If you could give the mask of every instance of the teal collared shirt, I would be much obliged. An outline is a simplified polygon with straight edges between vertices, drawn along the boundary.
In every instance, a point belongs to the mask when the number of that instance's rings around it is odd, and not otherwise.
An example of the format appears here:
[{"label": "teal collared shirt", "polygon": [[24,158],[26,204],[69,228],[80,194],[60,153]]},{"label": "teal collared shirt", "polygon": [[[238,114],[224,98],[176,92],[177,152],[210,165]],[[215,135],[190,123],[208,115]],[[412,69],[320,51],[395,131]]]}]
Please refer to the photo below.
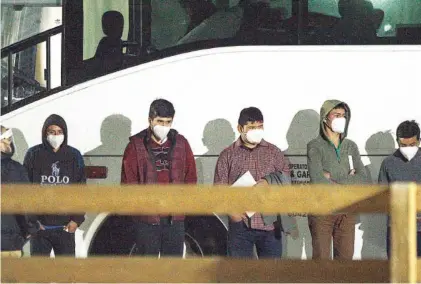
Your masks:
[{"label": "teal collared shirt", "polygon": [[334,147],[336,155],[338,162],[342,161],[341,160],[340,156],[341,150],[341,140],[339,143],[338,147],[335,146],[333,142],[329,140],[330,144]]}]

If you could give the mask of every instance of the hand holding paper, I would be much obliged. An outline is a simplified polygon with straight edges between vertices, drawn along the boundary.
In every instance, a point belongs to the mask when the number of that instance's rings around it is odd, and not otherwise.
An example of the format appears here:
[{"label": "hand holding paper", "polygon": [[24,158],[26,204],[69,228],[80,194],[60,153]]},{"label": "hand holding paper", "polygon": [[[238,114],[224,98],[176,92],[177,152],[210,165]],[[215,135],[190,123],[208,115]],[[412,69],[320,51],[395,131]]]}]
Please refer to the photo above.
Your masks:
[{"label": "hand holding paper", "polygon": [[[239,178],[237,180],[232,186],[235,187],[244,187],[253,186],[257,183],[256,182],[253,177],[249,171],[246,172],[246,173]],[[252,212],[246,211],[246,213],[249,218],[253,216],[255,213],[256,212]]]}]

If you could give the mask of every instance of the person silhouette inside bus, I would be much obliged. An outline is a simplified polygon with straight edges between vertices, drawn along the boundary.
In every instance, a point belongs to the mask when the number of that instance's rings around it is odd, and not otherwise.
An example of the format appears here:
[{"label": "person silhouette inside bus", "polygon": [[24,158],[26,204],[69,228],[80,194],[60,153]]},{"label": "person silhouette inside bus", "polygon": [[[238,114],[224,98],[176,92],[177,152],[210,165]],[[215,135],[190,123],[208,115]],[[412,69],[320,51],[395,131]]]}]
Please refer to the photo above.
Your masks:
[{"label": "person silhouette inside bus", "polygon": [[124,26],[124,20],[123,16],[120,12],[116,11],[108,11],[103,14],[102,19],[102,28],[105,35],[100,41],[97,47],[96,52],[94,57],[101,66],[101,71],[108,73],[119,69],[122,67],[123,59],[123,42],[122,37]]},{"label": "person silhouette inside bus", "polygon": [[[45,186],[50,186],[76,184],[85,184],[86,180],[84,169],[84,162],[81,153],[76,149],[67,144],[68,138],[68,129],[65,121],[60,115],[52,114],[46,119],[42,129],[42,143],[29,149],[24,159],[24,166],[27,170],[30,182],[35,184],[39,184]],[[40,255],[49,256],[52,249],[55,255],[75,255],[75,231],[84,220],[84,215],[70,214],[72,215],[30,215],[29,219],[31,239],[31,255]],[[67,195],[62,198],[70,198]]]},{"label": "person silhouette inside bus", "polygon": [[[250,107],[242,110],[239,117],[237,129],[241,136],[232,144],[222,151],[218,159],[215,172],[214,181],[214,185],[232,185],[245,174],[249,172],[255,181],[260,181],[266,176],[275,172],[282,173],[283,177],[290,183],[290,172],[289,161],[279,148],[263,139],[264,133],[264,123],[262,111],[255,107]],[[277,223],[278,219],[276,215],[263,215],[259,213],[251,213],[249,212],[230,216],[229,220],[228,241],[228,255],[234,257],[244,257],[249,258],[253,257],[253,249],[256,245],[257,253],[259,258],[280,258],[282,254],[282,237],[275,228],[274,223]]]},{"label": "person silhouette inside bus", "polygon": [[[328,185],[341,184],[355,184],[368,183],[367,172],[362,162],[357,145],[352,141],[346,138],[351,117],[351,112],[349,106],[345,103],[338,100],[326,100],[321,108],[320,115],[320,135],[307,144],[308,168],[311,184],[324,184]],[[331,241],[333,237],[333,254],[335,259],[343,259],[352,260],[354,252],[355,228],[356,219],[354,215],[348,214],[338,214],[329,216],[320,216],[308,215],[309,228],[312,236],[313,255],[313,259],[329,259],[331,256]]]},{"label": "person silhouette inside bus", "polygon": [[[396,132],[399,149],[385,159],[381,165],[378,178],[379,184],[390,184],[396,182],[413,182],[421,184],[421,158],[420,139],[420,126],[414,121],[403,121],[398,127]],[[417,256],[421,258],[421,214],[419,212],[417,218]],[[390,256],[390,236],[391,234],[389,225],[388,223],[387,234],[387,240],[386,244],[388,258]]]},{"label": "person silhouette inside bus", "polygon": [[378,9],[374,9],[373,5],[371,2],[364,0],[338,0],[338,8],[341,19],[335,29],[336,30],[339,43],[358,44],[374,43],[377,38],[377,30],[380,26],[384,17],[384,11]]},{"label": "person silhouette inside bus", "polygon": [[[149,113],[149,127],[132,137],[125,150],[122,163],[121,184],[159,184],[163,185],[174,184],[197,184],[196,166],[192,150],[186,138],[171,128],[175,114],[175,110],[172,103],[163,99],[157,99],[151,103]],[[185,216],[159,215],[142,215],[133,217],[137,254],[141,255],[162,256],[183,256],[185,228],[184,223]]]},{"label": "person silhouette inside bus", "polygon": [[[20,214],[19,215],[9,214],[1,214],[1,256],[21,257],[22,253],[21,251],[27,234],[27,224],[24,215]],[[10,184],[29,183],[28,176],[25,168],[19,163],[13,160],[12,157],[15,152],[15,146],[13,142],[13,135],[11,130],[1,125],[1,137],[0,141],[1,155],[1,185]]]}]

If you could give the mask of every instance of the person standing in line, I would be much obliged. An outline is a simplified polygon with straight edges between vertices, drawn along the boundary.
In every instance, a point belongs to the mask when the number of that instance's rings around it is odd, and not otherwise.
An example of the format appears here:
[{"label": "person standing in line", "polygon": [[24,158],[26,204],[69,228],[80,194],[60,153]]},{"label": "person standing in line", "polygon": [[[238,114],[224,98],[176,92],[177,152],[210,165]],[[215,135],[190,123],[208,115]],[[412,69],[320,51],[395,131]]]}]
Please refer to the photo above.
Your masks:
[{"label": "person standing in line", "polygon": [[[264,131],[264,123],[262,111],[255,107],[250,107],[242,110],[239,116],[237,128],[240,134],[238,140],[221,152],[217,162],[214,180],[214,185],[219,185],[223,184],[230,185],[234,184],[238,179],[246,173],[250,172],[254,179],[260,183],[264,182],[263,178],[273,173],[278,172],[282,178],[282,183],[290,183],[290,174],[289,161],[279,148],[263,139]],[[275,228],[275,224],[279,223],[277,216],[264,216],[259,213],[249,214],[245,213],[229,216],[228,245],[228,255],[234,257],[245,257],[249,258],[253,257],[253,249],[256,245],[257,253],[259,258],[280,258],[282,254],[282,237]]]},{"label": "person standing in line", "polygon": [[[80,151],[75,148],[68,145],[68,129],[65,120],[60,116],[56,114],[52,114],[45,121],[41,132],[42,143],[31,148],[26,153],[23,164],[27,171],[30,182],[34,184],[39,184],[43,186],[50,186],[76,184],[86,184],[85,169],[84,161]],[[36,256],[49,256],[53,248],[55,255],[70,255],[75,256],[75,232],[84,220],[84,215],[77,214],[65,215],[44,215],[31,215],[28,217],[29,221],[29,232],[31,236],[31,255]],[[66,196],[62,198],[72,198]]]},{"label": "person standing in line", "polygon": [[[307,149],[308,167],[311,184],[324,184],[328,185],[341,184],[359,184],[368,183],[367,173],[361,159],[357,145],[351,140],[347,139],[348,128],[351,117],[351,110],[347,104],[338,100],[326,100],[321,108],[320,115],[320,135],[307,144]],[[338,214],[329,216],[320,216],[308,215],[309,228],[312,236],[313,255],[313,259],[329,259],[331,256],[331,241],[333,237],[333,255],[335,259],[345,259],[352,260],[354,252],[355,229],[356,217],[352,214]]]},{"label": "person standing in line", "polygon": [[[22,248],[26,239],[28,234],[27,229],[27,223],[23,214],[1,214],[1,257],[22,257]],[[1,136],[0,140],[1,156],[1,185],[12,184],[22,184],[29,183],[28,176],[25,168],[19,163],[13,160],[12,157],[15,152],[15,146],[13,142],[13,134],[11,129],[1,126]]]},{"label": "person standing in line", "polygon": [[[398,127],[396,132],[399,149],[382,161],[378,179],[379,184],[390,184],[396,182],[414,182],[421,185],[421,158],[420,139],[420,128],[417,122],[413,121],[403,121]],[[421,214],[417,213],[417,256],[421,258]],[[388,222],[387,234],[386,238],[387,242],[386,245],[388,258],[390,258],[390,239],[391,235],[390,228],[390,223]]]},{"label": "person standing in line", "polygon": [[[175,130],[171,128],[175,113],[173,103],[163,99],[157,99],[151,103],[149,113],[149,127],[134,136],[130,137],[130,141],[125,150],[122,165],[121,184],[197,184],[196,166],[193,153],[187,139]],[[133,216],[137,251],[137,255],[166,256],[183,256],[185,233],[184,221],[185,216],[158,215],[142,216]]]}]

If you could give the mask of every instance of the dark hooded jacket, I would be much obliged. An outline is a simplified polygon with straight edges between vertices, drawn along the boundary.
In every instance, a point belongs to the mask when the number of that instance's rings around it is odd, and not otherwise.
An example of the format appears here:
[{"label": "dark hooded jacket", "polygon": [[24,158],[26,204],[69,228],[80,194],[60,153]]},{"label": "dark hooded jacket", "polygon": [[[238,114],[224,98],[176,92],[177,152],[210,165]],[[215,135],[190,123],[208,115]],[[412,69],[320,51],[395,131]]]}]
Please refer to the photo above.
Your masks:
[{"label": "dark hooded jacket", "polygon": [[[328,100],[323,105],[320,112],[320,135],[307,144],[308,167],[310,178],[310,182],[314,184],[354,184],[369,183],[369,179],[366,171],[361,159],[357,145],[352,141],[346,138],[351,117],[351,111],[348,105],[338,100]],[[330,111],[342,103],[346,112],[346,124],[344,133],[341,134],[340,141],[340,145],[337,149],[327,136],[325,121]],[[352,156],[352,160],[356,174],[349,176],[350,168],[349,156]],[[327,179],[322,172],[329,172],[331,175],[331,179]]]},{"label": "dark hooded jacket", "polygon": [[[49,186],[56,185],[79,184],[85,184],[86,180],[84,170],[84,162],[81,153],[76,149],[67,144],[68,138],[68,132],[66,123],[63,118],[58,115],[53,114],[47,118],[42,128],[42,144],[37,145],[29,149],[24,160],[24,165],[27,170],[29,179],[31,183]],[[31,216],[31,223],[36,227],[37,220],[44,225],[66,225],[71,221],[75,221],[79,226],[84,220],[84,215],[40,215],[36,216]],[[63,131],[64,137],[64,141],[57,152],[54,152],[52,147],[47,139],[47,128],[52,125],[58,125]],[[36,228],[31,228],[31,231],[36,230]],[[71,198],[66,196],[62,198]]]},{"label": "dark hooded jacket", "polygon": [[[23,215],[17,215],[1,214],[1,251],[12,251],[21,250],[24,243],[25,236],[27,235],[27,224]],[[23,183],[28,183],[29,181],[25,168],[19,163],[11,159],[15,151],[14,143],[11,144],[12,152],[10,153],[5,153],[1,152],[1,185],[12,183],[14,184]]]},{"label": "dark hooded jacket", "polygon": [[[274,185],[278,186],[283,185],[291,185],[291,179],[289,175],[285,175],[284,173],[280,172],[274,172],[263,177],[268,183],[270,185]],[[293,217],[288,215],[279,215],[281,223],[281,230],[282,230],[287,233],[292,231],[290,230],[292,230],[294,226]],[[264,215],[263,217],[266,223],[278,221],[278,215],[274,216],[270,216]]]}]

